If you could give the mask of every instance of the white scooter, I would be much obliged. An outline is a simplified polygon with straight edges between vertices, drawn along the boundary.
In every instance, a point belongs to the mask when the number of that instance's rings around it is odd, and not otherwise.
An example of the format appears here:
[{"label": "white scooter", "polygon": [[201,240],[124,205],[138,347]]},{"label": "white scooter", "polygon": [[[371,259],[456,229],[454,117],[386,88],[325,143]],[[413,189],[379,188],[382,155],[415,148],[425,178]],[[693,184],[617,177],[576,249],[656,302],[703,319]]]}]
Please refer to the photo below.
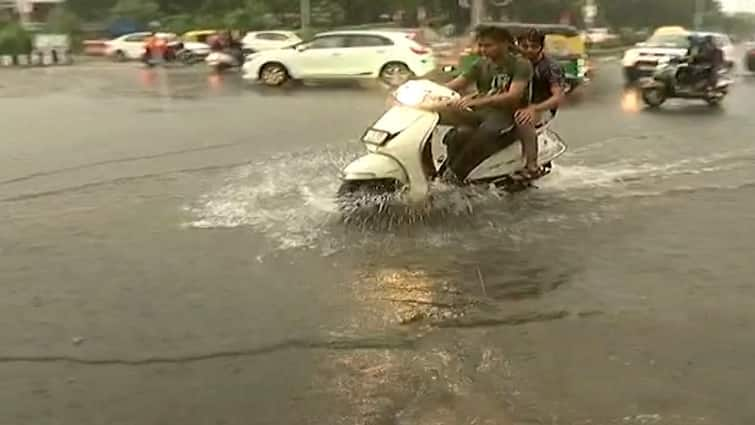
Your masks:
[{"label": "white scooter", "polygon": [[[439,106],[460,98],[460,94],[446,87],[427,80],[413,80],[402,85],[393,94],[394,105],[366,131],[362,138],[368,153],[349,164],[342,172],[342,184],[338,194],[339,199],[351,201],[362,196],[371,197],[397,193],[412,205],[423,204],[429,197],[429,184],[445,168],[446,156],[445,139],[452,127],[439,125],[440,116],[437,111]],[[513,177],[516,172],[524,168],[521,143],[517,140],[513,128],[501,135],[503,149],[485,160],[468,175],[464,183],[493,185],[503,187],[517,181]],[[546,125],[538,129],[538,163],[544,166],[546,173],[550,172],[552,162],[566,151],[566,145],[559,136]]]},{"label": "white scooter", "polygon": [[212,51],[205,59],[206,64],[215,72],[218,73],[231,68],[235,68],[241,66],[242,62],[234,55],[226,51]]}]

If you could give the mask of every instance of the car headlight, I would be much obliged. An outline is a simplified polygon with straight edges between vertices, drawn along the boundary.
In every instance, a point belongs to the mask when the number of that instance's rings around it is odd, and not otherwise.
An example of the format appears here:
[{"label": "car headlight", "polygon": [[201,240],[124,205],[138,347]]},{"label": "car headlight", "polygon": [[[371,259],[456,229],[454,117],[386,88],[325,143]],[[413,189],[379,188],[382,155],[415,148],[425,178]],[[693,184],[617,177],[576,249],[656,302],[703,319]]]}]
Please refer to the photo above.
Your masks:
[{"label": "car headlight", "polygon": [[622,62],[624,66],[632,66],[639,56],[639,52],[631,49],[626,51],[623,57]]}]

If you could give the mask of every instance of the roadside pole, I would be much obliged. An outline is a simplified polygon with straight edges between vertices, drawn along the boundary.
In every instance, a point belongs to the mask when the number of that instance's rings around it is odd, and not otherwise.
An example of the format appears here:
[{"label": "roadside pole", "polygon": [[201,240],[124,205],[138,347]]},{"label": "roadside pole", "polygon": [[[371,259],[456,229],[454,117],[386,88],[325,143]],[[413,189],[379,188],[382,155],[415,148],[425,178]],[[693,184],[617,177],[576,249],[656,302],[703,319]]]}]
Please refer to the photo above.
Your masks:
[{"label": "roadside pole", "polygon": [[471,0],[470,11],[472,28],[477,27],[482,21],[485,14],[485,0]]},{"label": "roadside pole", "polygon": [[699,31],[702,30],[704,13],[705,13],[705,0],[696,0],[695,8],[694,23],[695,29]]},{"label": "roadside pole", "polygon": [[300,6],[301,28],[304,29],[309,29],[311,25],[311,5],[310,0],[300,0]]}]

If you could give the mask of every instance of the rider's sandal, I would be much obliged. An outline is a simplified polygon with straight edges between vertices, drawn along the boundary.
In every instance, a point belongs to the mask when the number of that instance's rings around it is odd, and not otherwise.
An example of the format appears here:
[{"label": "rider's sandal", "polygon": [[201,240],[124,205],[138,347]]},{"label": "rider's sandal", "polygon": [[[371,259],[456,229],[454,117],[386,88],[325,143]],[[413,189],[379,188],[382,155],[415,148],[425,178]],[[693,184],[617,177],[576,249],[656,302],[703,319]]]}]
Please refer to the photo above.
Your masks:
[{"label": "rider's sandal", "polygon": [[518,171],[514,174],[515,179],[529,180],[533,180],[538,178],[543,175],[543,167],[538,167],[538,169],[533,172],[527,169],[523,169]]}]

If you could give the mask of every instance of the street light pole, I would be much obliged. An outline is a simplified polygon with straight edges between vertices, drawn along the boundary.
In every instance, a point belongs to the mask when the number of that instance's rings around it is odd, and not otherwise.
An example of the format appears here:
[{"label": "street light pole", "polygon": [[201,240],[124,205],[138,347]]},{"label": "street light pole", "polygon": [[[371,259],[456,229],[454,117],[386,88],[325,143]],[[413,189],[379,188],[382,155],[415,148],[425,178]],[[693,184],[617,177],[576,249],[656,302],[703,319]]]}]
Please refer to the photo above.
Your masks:
[{"label": "street light pole", "polygon": [[471,23],[473,28],[479,25],[482,21],[484,15],[485,5],[485,0],[472,0],[470,10],[471,19]]},{"label": "street light pole", "polygon": [[705,11],[705,0],[696,0],[694,20],[694,25],[696,30],[701,30],[703,25],[703,19]]},{"label": "street light pole", "polygon": [[310,0],[300,0],[300,9],[301,25],[302,29],[309,29],[311,22],[311,5]]}]

